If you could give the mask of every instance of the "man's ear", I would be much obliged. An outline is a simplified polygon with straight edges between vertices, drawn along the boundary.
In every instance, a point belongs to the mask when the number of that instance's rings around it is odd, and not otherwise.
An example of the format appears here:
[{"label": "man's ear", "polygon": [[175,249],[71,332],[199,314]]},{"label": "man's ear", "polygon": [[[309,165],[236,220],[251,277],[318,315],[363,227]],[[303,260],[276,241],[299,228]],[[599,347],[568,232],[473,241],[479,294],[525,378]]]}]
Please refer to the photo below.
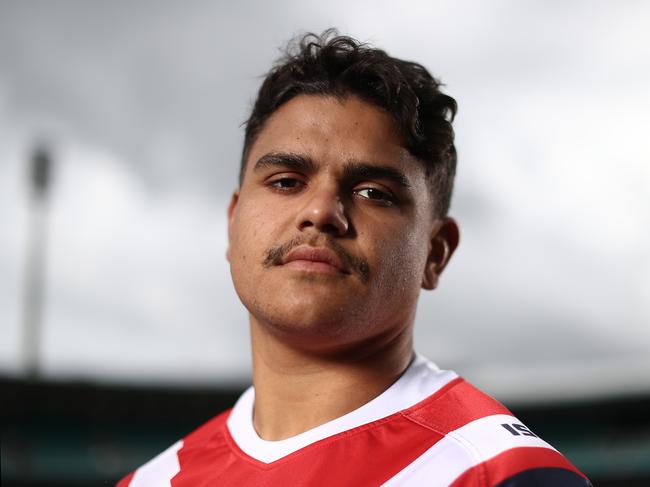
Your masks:
[{"label": "man's ear", "polygon": [[459,229],[457,224],[453,218],[446,217],[436,221],[433,228],[429,245],[429,251],[422,281],[422,288],[430,290],[437,288],[439,277],[449,261],[459,242]]},{"label": "man's ear", "polygon": [[232,228],[234,219],[234,215],[237,207],[239,196],[239,188],[233,192],[227,211],[228,227],[227,229],[228,233],[228,243],[226,251],[226,258],[230,263],[230,252],[232,233]]}]

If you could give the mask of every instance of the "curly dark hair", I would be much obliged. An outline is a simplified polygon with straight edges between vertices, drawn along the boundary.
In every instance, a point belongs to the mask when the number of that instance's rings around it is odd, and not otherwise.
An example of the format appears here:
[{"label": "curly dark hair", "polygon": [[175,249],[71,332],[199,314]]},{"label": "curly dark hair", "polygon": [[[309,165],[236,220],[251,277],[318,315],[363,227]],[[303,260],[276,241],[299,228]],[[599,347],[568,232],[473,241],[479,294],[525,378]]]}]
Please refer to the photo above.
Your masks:
[{"label": "curly dark hair", "polygon": [[396,122],[406,149],[423,163],[434,198],[436,213],[445,217],[449,209],[457,160],[452,123],[457,110],[456,100],[440,91],[441,84],[420,64],[391,57],[385,51],[371,47],[348,36],[339,36],[332,28],[319,35],[309,33],[290,43],[283,56],[276,63],[265,78],[246,124],[244,145],[240,173],[241,184],[249,151],[268,118],[284,103],[301,94],[324,95],[343,97],[352,94],[387,111]]}]

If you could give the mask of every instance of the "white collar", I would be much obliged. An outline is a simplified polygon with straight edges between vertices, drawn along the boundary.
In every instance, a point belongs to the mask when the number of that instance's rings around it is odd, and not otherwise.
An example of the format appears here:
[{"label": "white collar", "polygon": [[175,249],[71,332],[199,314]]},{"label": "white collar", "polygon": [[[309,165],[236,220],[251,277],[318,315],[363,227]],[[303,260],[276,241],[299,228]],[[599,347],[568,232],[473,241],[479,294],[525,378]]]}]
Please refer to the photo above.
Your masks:
[{"label": "white collar", "polygon": [[451,371],[440,370],[436,365],[417,353],[415,359],[399,379],[381,394],[362,406],[340,417],[292,437],[277,441],[270,441],[260,438],[254,428],[253,423],[254,390],[252,386],[245,391],[235,405],[227,421],[227,425],[232,437],[241,450],[250,456],[264,463],[270,463],[320,440],[350,429],[375,421],[410,407],[425,399],[458,376]]}]

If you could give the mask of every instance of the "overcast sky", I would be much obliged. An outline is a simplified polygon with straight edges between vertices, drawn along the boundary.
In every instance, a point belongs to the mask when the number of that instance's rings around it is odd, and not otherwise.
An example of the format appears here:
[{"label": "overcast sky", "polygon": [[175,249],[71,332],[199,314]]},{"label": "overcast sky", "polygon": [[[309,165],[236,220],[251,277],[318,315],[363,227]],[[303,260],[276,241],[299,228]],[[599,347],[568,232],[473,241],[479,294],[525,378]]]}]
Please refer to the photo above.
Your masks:
[{"label": "overcast sky", "polygon": [[332,27],[386,49],[391,55],[419,61],[440,77],[461,108],[456,122],[459,169],[452,210],[462,229],[461,245],[436,292],[422,294],[416,325],[417,349],[446,368],[452,368],[504,399],[540,399],[650,391],[650,32],[650,3],[641,1],[523,2],[519,1],[325,2],[159,2],[0,1],[0,374],[22,373],[22,304],[30,209],[27,187],[27,160],[36,140],[49,140],[56,165],[47,225],[46,299],[41,352],[46,376],[137,382],[168,381],[176,383],[246,381],[249,370],[247,318],[232,289],[225,257],[225,208],[236,181],[244,121],[261,79],[285,41],[298,33]]}]

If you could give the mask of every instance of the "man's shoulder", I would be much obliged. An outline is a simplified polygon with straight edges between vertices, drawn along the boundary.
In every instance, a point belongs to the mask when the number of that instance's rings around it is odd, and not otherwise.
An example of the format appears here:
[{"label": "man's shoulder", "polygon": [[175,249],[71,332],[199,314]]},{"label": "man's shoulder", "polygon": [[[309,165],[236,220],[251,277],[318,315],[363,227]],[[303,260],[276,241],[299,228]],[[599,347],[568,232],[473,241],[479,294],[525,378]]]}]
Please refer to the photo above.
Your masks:
[{"label": "man's shoulder", "polygon": [[218,440],[224,437],[225,425],[231,410],[229,409],[212,418],[153,458],[120,480],[116,487],[130,487],[160,485],[164,485],[180,470],[180,466],[178,454],[180,450],[189,451],[193,449],[200,450],[206,442]]},{"label": "man's shoulder", "polygon": [[455,486],[492,486],[513,487],[527,485],[581,487],[590,485],[584,475],[553,447],[538,436],[498,401],[461,378],[452,381],[436,393],[410,408],[403,411],[402,415],[421,426],[430,430],[442,438],[390,481],[388,485],[424,485],[427,479],[440,478],[441,472],[446,472],[449,484]]},{"label": "man's shoulder", "polygon": [[223,434],[227,420],[232,410],[233,409],[227,409],[216,416],[210,419],[184,437],[183,441],[185,445],[205,442]]},{"label": "man's shoulder", "polygon": [[509,410],[502,404],[461,377],[456,377],[425,399],[403,411],[404,415],[426,427],[442,434],[446,434],[475,420],[488,416],[499,414],[510,414]]}]

